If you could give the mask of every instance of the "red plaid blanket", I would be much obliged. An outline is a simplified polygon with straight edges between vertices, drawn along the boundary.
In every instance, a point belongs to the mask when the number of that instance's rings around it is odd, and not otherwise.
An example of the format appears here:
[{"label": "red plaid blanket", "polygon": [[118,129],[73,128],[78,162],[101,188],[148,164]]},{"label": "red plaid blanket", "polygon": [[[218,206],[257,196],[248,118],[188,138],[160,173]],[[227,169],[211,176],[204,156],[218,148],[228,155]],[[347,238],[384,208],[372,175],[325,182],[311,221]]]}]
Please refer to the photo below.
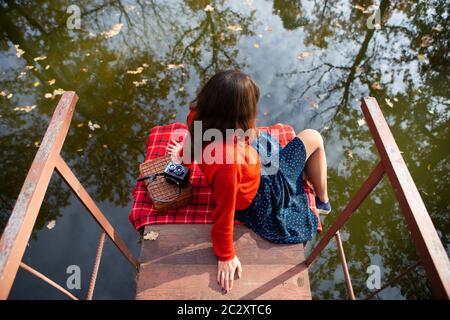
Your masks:
[{"label": "red plaid blanket", "polygon": [[[157,211],[153,206],[146,189],[145,182],[137,182],[135,187],[132,192],[134,200],[129,217],[129,219],[137,231],[146,225],[153,224],[207,224],[212,223],[212,214],[215,207],[214,200],[210,189],[198,165],[194,163],[190,167],[191,171],[192,199],[190,204],[164,213]],[[178,137],[178,141],[184,138],[187,132],[187,126],[181,122],[152,128],[146,142],[146,156],[145,160],[155,159],[166,154],[166,148],[169,141]],[[269,130],[272,136],[279,140],[280,144],[284,146],[295,137],[295,132],[291,126],[281,124],[277,124],[269,127],[260,127],[259,129],[265,131]],[[315,205],[315,201],[314,192],[306,181],[304,183],[304,189],[308,197],[310,208],[318,215]],[[322,230],[319,218],[319,223],[318,232]]]}]

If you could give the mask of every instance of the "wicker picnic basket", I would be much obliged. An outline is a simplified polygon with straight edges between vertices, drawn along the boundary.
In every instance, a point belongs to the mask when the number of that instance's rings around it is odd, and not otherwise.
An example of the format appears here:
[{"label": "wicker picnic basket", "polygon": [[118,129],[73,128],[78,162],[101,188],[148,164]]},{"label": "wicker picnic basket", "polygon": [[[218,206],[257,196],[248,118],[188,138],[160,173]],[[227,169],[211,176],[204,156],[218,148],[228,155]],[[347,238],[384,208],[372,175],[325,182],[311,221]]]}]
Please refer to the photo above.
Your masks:
[{"label": "wicker picnic basket", "polygon": [[[159,176],[153,181],[145,180],[146,186],[155,209],[163,212],[181,207],[190,203],[192,191],[191,184],[189,183],[181,188],[181,194],[177,185],[169,182],[163,176]],[[140,175],[141,177],[163,172],[166,167],[171,160],[170,154],[155,159],[146,161],[139,166]],[[154,199],[163,199],[168,202],[161,202]]]}]

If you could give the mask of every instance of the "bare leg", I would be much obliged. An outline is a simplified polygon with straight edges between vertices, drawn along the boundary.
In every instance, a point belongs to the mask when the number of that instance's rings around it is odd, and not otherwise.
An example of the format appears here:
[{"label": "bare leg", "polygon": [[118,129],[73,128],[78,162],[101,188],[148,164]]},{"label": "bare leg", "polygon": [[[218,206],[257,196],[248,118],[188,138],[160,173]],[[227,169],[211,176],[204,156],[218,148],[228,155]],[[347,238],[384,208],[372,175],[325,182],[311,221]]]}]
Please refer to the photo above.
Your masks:
[{"label": "bare leg", "polygon": [[323,140],[319,132],[312,129],[307,129],[302,131],[297,135],[304,143],[306,150],[306,159],[305,172],[308,179],[312,184],[317,197],[323,202],[328,202],[327,181],[327,168],[326,157]]}]

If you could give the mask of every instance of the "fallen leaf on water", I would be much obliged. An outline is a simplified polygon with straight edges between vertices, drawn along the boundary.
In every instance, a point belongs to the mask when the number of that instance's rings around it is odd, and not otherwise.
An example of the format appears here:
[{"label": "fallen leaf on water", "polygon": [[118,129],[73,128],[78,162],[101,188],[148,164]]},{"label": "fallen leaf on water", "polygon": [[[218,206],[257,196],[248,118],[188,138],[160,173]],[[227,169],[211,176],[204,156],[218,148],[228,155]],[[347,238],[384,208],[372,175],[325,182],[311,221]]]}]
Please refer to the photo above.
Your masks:
[{"label": "fallen leaf on water", "polygon": [[183,87],[180,87],[178,91],[180,92],[184,92],[185,90],[186,89],[182,86]]},{"label": "fallen leaf on water", "polygon": [[103,148],[107,149],[105,148],[108,148],[108,146],[109,145],[105,144],[104,143]]},{"label": "fallen leaf on water", "polygon": [[32,85],[35,87],[41,86],[40,85],[40,83],[38,82],[36,82]]},{"label": "fallen leaf on water", "polygon": [[26,52],[18,47],[20,46],[18,45],[14,45],[14,46],[16,50],[16,56],[19,58]]},{"label": "fallen leaf on water", "polygon": [[391,99],[385,98],[385,101],[388,106],[392,108],[393,108],[393,103],[389,100]]},{"label": "fallen leaf on water", "polygon": [[427,170],[431,170],[431,164],[428,164],[427,166]]},{"label": "fallen leaf on water", "polygon": [[141,65],[145,68],[148,68],[150,66],[146,63],[144,63]]},{"label": "fallen leaf on water", "polygon": [[44,56],[39,56],[34,58],[33,60],[35,61],[39,61],[47,59],[47,56],[43,55]]},{"label": "fallen leaf on water", "polygon": [[58,95],[62,95],[65,91],[64,89],[58,88],[59,89],[55,89],[53,92],[54,97],[55,96]]},{"label": "fallen leaf on water", "polygon": [[25,105],[27,106],[19,107],[14,108],[14,111],[23,111],[27,113],[31,111],[36,108],[36,105],[30,105],[32,106]]},{"label": "fallen leaf on water", "polygon": [[392,99],[396,102],[398,102],[398,99],[395,97]]},{"label": "fallen leaf on water", "polygon": [[314,101],[311,102],[311,107],[315,109],[318,109],[319,107],[318,103]]},{"label": "fallen leaf on water", "polygon": [[418,57],[419,61],[421,61],[425,60],[426,56],[423,54],[419,54]]},{"label": "fallen leaf on water", "polygon": [[113,102],[112,101],[108,101],[107,104],[111,106]]},{"label": "fallen leaf on water", "polygon": [[30,65],[26,65],[28,66],[24,67],[28,70],[30,70],[34,69],[34,66]]},{"label": "fallen leaf on water", "polygon": [[382,88],[381,84],[378,82],[374,82],[371,86],[372,89],[375,90],[381,90]]},{"label": "fallen leaf on water", "polygon": [[52,220],[48,222],[46,227],[51,230],[52,229],[54,228],[56,224],[56,220]]},{"label": "fallen leaf on water", "polygon": [[128,69],[127,74],[138,74],[142,73],[143,69],[143,67],[139,67],[135,70],[129,70]]},{"label": "fallen leaf on water", "polygon": [[85,125],[82,123],[78,123],[77,126],[79,128],[83,127]]},{"label": "fallen leaf on water", "polygon": [[312,54],[311,52],[301,52],[297,57],[298,60],[302,61],[307,58],[313,55]]},{"label": "fallen leaf on water", "polygon": [[234,32],[238,32],[243,30],[241,26],[242,25],[236,24],[232,25],[227,26],[227,29]]},{"label": "fallen leaf on water", "polygon": [[26,76],[26,72],[24,71],[20,72],[20,73],[17,77],[17,79],[21,79],[25,74]]},{"label": "fallen leaf on water", "polygon": [[363,126],[363,124],[364,126],[366,122],[365,122],[364,118],[362,118],[357,121],[359,122],[357,122],[359,127]]},{"label": "fallen leaf on water", "polygon": [[267,26],[265,30],[268,32],[272,32],[273,30],[271,26]]},{"label": "fallen leaf on water", "polygon": [[366,8],[363,7],[359,5],[353,5],[353,9],[354,8],[358,10],[363,11],[363,12],[366,11]]},{"label": "fallen leaf on water", "polygon": [[144,240],[151,240],[153,241],[157,239],[159,235],[159,233],[154,231],[150,231],[146,233],[145,233],[143,237]]},{"label": "fallen leaf on water", "polygon": [[7,99],[11,99],[13,96],[12,92],[11,94],[10,92],[7,96]]},{"label": "fallen leaf on water", "polygon": [[204,9],[205,12],[210,12],[214,11],[214,7],[212,5],[208,4]]},{"label": "fallen leaf on water", "polygon": [[143,79],[140,81],[133,81],[133,84],[137,87],[138,87],[142,86],[146,84],[148,80],[147,79]]},{"label": "fallen leaf on water", "polygon": [[256,43],[252,46],[254,46],[254,48],[260,48],[260,45]]},{"label": "fallen leaf on water", "polygon": [[83,148],[79,148],[78,150],[77,148],[77,152],[82,152],[83,150]]},{"label": "fallen leaf on water", "polygon": [[426,35],[421,38],[422,43],[421,41],[421,47],[426,47],[430,46],[433,41],[433,40],[430,35]]},{"label": "fallen leaf on water", "polygon": [[348,157],[351,159],[353,159],[353,154],[352,150],[348,150],[347,153]]},{"label": "fallen leaf on water", "polygon": [[174,113],[173,112],[170,116],[171,119],[175,119],[176,118],[176,114]]},{"label": "fallen leaf on water", "polygon": [[123,26],[123,24],[119,23],[113,26],[111,30],[102,32],[101,31],[100,35],[105,37],[107,39],[116,36],[121,30]]},{"label": "fallen leaf on water", "polygon": [[266,111],[264,112],[263,113],[264,116],[268,116],[269,113]]},{"label": "fallen leaf on water", "polygon": [[167,67],[168,70],[180,68],[184,68],[184,64],[168,64]]},{"label": "fallen leaf on water", "polygon": [[53,98],[53,94],[51,93],[45,93],[44,97],[48,99]]},{"label": "fallen leaf on water", "polygon": [[0,96],[5,96],[3,97],[7,96],[7,92],[3,91],[0,91]]},{"label": "fallen leaf on water", "polygon": [[89,121],[88,124],[89,128],[91,131],[95,131],[95,129],[97,129],[101,128],[99,124],[95,123],[94,123],[91,121]]},{"label": "fallen leaf on water", "polygon": [[50,65],[46,65],[44,69],[47,70],[50,68]]},{"label": "fallen leaf on water", "polygon": [[85,67],[81,69],[83,72],[87,73],[88,72],[88,68],[86,67]]},{"label": "fallen leaf on water", "polygon": [[39,148],[40,144],[40,142],[39,141],[35,141],[34,144],[36,148]]},{"label": "fallen leaf on water", "polygon": [[49,86],[50,85],[52,85],[57,81],[55,79],[52,79],[48,81]]}]

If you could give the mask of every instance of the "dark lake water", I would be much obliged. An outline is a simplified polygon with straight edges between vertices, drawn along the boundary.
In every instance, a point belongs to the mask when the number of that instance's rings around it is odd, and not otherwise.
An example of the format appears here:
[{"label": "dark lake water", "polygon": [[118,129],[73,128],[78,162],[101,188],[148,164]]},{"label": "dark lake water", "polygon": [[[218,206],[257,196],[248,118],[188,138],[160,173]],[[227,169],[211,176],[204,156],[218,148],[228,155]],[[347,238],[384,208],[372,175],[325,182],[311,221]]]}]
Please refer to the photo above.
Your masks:
[{"label": "dark lake water", "polygon": [[[239,68],[252,75],[261,88],[262,96],[259,103],[258,124],[265,125],[280,122],[292,125],[297,131],[310,127],[319,130],[325,138],[329,164],[329,189],[334,211],[324,222],[325,231],[378,162],[378,155],[360,108],[360,98],[369,95],[377,98],[446,249],[450,253],[449,154],[449,7],[447,1],[304,1],[282,0],[88,1],[0,1],[0,229],[4,228],[26,175],[62,90],[75,90],[80,97],[62,155],[133,252],[138,255],[137,235],[128,220],[137,166],[144,158],[146,136],[153,125],[185,120],[189,103],[201,84],[220,69]],[[55,176],[51,183],[23,260],[61,284],[65,284],[67,265],[79,265],[82,272],[82,290],[71,290],[76,296],[85,297],[100,231],[98,226],[60,179]],[[379,265],[383,283],[415,263],[418,258],[389,182],[385,178],[349,221],[341,232],[357,299],[371,293],[365,284],[369,265]],[[134,299],[135,273],[111,243],[107,241],[94,299]],[[311,287],[315,299],[346,299],[346,290],[336,246],[332,241],[310,270]],[[393,286],[389,287],[378,296],[382,299],[424,299],[432,297],[422,268],[418,269]],[[20,270],[9,298],[16,299],[65,299],[58,291]],[[82,13],[80,29],[69,29],[67,7],[76,4]],[[380,25],[366,24],[377,6],[380,10]],[[54,219],[56,223],[52,230],[46,227]]]}]

